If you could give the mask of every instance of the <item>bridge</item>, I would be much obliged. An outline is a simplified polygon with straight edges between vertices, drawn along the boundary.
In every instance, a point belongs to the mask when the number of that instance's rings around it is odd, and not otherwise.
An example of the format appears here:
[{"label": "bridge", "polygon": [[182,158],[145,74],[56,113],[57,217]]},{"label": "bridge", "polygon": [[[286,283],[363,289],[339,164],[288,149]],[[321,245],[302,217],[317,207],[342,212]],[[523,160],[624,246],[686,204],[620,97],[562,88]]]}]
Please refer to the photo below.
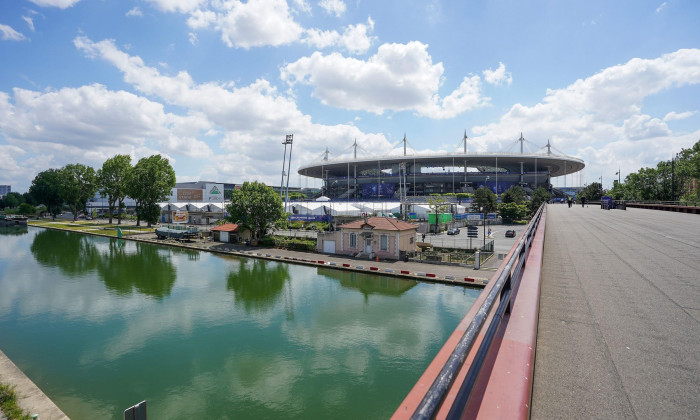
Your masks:
[{"label": "bridge", "polygon": [[569,207],[562,204],[543,207],[539,222],[525,232],[487,287],[395,413],[393,418],[485,418],[616,418],[697,418],[700,413],[700,217],[694,214],[631,208],[627,210],[602,210],[595,205]]}]

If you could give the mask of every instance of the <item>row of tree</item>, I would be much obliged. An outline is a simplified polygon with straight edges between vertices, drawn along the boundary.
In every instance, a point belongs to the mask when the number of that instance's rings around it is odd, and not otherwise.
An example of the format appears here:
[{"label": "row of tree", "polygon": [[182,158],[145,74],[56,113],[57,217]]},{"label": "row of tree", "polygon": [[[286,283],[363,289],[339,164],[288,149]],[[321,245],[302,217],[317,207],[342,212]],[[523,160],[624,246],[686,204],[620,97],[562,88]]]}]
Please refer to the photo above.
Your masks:
[{"label": "row of tree", "polygon": [[160,208],[157,203],[166,199],[175,184],[175,173],[168,160],[157,154],[141,159],[132,167],[130,155],[117,155],[106,160],[101,169],[96,171],[91,167],[79,163],[67,165],[59,169],[49,169],[36,175],[29,190],[28,194],[35,203],[43,204],[54,217],[59,214],[64,205],[69,206],[75,221],[79,211],[85,209],[87,201],[99,191],[107,200],[109,208],[109,220],[112,224],[113,213],[117,213],[118,223],[121,224],[121,217],[124,199],[128,196],[136,201],[137,225],[143,220],[149,224],[156,223],[160,215]]},{"label": "row of tree", "polygon": [[[688,149],[682,149],[673,159],[659,162],[655,168],[643,168],[626,176],[623,182],[614,181],[614,187],[605,193],[614,199],[625,200],[668,201],[695,202],[700,201],[700,190],[698,186],[700,179],[700,140]],[[599,189],[601,184],[594,183]]]}]

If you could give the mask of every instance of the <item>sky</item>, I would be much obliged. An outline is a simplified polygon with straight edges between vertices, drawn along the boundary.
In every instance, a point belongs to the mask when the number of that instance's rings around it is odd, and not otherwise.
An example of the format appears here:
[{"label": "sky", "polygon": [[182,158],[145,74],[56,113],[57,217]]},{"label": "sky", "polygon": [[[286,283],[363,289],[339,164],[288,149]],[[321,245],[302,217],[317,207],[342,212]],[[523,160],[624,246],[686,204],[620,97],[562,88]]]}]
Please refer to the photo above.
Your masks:
[{"label": "sky", "polygon": [[555,186],[575,186],[601,181],[609,189],[613,180],[665,160],[700,140],[700,3],[695,0],[532,0],[455,1],[415,0],[0,0],[0,184],[10,184],[13,191],[26,192],[38,172],[78,162],[99,169],[105,160],[117,154],[129,154],[133,161],[158,153],[169,158],[179,182],[196,181],[281,183],[285,135],[294,134],[289,186],[318,187],[321,182],[298,175],[297,167],[321,160],[327,147],[330,159],[350,156],[354,140],[359,145],[358,156],[380,156],[403,153],[401,140],[406,136],[411,154],[461,151],[460,143],[466,131],[469,152],[515,152],[520,134],[527,140],[526,151],[539,152],[549,140],[555,153],[582,158],[587,166],[581,173],[552,179]]}]

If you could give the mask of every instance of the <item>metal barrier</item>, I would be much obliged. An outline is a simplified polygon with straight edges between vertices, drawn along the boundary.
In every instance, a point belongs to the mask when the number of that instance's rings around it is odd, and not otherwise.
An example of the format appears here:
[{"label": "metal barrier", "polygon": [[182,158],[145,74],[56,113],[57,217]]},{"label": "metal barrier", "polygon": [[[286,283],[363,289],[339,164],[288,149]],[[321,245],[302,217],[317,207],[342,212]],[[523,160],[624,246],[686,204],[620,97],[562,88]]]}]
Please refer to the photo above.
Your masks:
[{"label": "metal barrier", "polygon": [[442,368],[411,417],[411,419],[429,419],[434,417],[468,355],[495,304],[498,297],[499,302],[495,313],[467,373],[466,377],[447,416],[448,419],[456,419],[461,417],[466,406],[503,315],[511,306],[512,292],[520,278],[524,263],[542,215],[544,205],[542,205],[535,214],[493,287]]}]

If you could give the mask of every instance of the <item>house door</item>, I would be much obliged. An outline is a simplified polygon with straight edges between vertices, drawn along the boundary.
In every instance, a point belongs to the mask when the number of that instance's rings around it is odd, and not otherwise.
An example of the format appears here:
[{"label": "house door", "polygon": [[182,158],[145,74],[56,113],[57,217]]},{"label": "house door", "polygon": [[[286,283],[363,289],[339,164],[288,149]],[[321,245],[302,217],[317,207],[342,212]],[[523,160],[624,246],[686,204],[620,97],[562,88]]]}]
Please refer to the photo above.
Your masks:
[{"label": "house door", "polygon": [[366,238],[365,241],[365,253],[370,254],[372,253],[372,239],[370,238]]}]

